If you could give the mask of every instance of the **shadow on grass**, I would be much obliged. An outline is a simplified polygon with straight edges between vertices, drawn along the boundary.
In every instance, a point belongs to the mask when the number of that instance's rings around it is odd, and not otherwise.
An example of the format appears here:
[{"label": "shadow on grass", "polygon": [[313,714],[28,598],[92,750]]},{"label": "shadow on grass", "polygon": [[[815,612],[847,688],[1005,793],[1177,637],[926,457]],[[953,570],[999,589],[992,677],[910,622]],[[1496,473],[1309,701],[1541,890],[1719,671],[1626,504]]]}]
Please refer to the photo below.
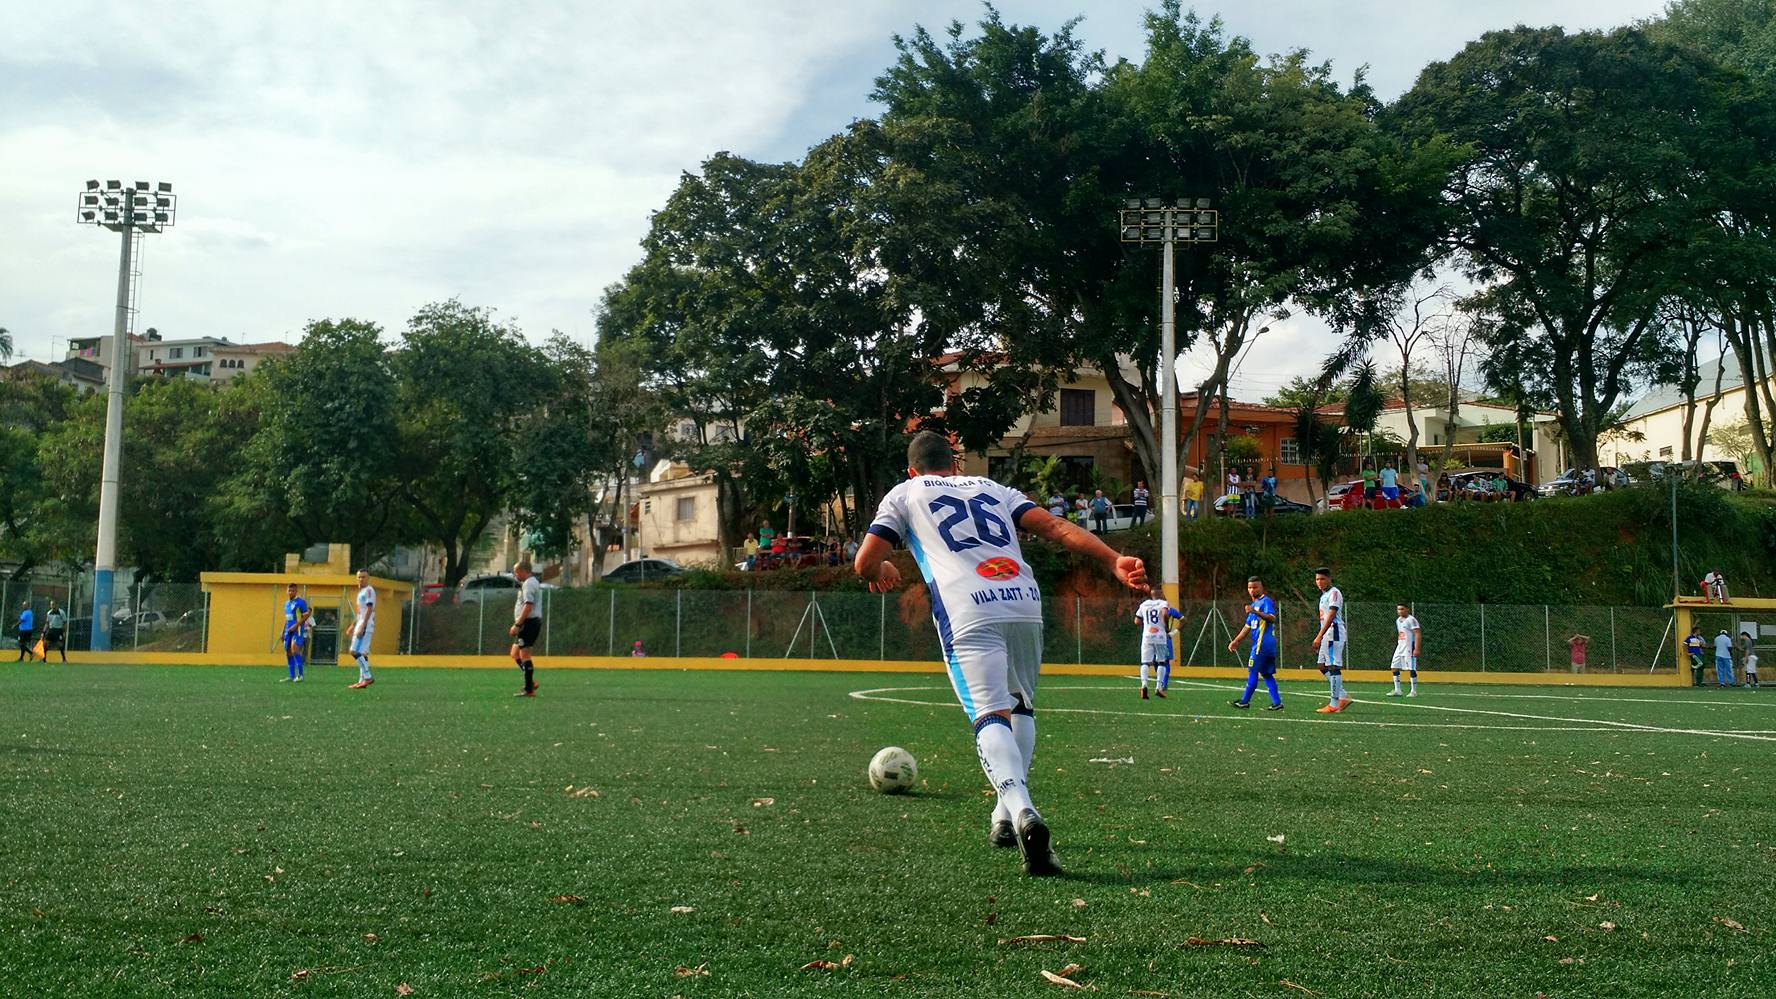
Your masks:
[{"label": "shadow on grass", "polygon": [[[1231,885],[1243,881],[1346,884],[1463,890],[1628,881],[1653,885],[1690,886],[1705,883],[1691,874],[1637,864],[1596,863],[1543,866],[1460,868],[1447,865],[1422,864],[1370,855],[1324,854],[1308,857],[1239,853],[1236,863],[1197,863],[1145,865],[1131,855],[1135,863],[1119,863],[1112,851],[1097,850],[1090,854],[1062,852],[1063,862],[1071,862],[1065,879],[1089,884],[1112,885],[1152,884],[1157,881]],[[1217,850],[1200,852],[1234,856],[1237,851]]]}]

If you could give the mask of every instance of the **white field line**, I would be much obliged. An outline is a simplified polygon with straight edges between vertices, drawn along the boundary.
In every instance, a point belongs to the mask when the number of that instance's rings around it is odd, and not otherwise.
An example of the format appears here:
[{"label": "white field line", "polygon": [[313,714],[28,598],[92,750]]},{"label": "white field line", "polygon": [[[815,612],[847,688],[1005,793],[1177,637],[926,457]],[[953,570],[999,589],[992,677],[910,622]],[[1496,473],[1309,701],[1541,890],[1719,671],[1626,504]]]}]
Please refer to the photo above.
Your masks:
[{"label": "white field line", "polygon": [[1429,685],[1425,688],[1435,692],[1432,696],[1440,698],[1451,697],[1539,700],[1561,700],[1606,703],[1678,704],[1736,708],[1741,707],[1776,708],[1776,698],[1765,700],[1757,698],[1755,694],[1749,694],[1744,702],[1688,698],[1642,698],[1607,696],[1589,696],[1554,694],[1510,694],[1483,692],[1463,692],[1449,691],[1436,685]]},{"label": "white field line", "polygon": [[[1200,721],[1255,721],[1353,725],[1372,727],[1448,729],[1499,731],[1551,731],[1616,732],[1687,735],[1776,742],[1776,733],[1760,730],[1719,731],[1658,726],[1603,720],[1527,714],[1427,704],[1419,700],[1380,701],[1352,699],[1354,703],[1391,707],[1405,707],[1512,719],[1559,723],[1551,725],[1517,725],[1447,722],[1388,722],[1329,715],[1312,717],[1274,715],[1252,708],[1252,714],[1230,715],[1221,714],[1199,715],[1131,710],[1042,706],[1043,713],[1070,713]],[[941,708],[956,707],[953,701],[929,701],[883,695],[903,693],[951,692],[947,686],[882,687],[850,692],[851,699]],[[1176,679],[1174,686],[1240,692],[1244,685],[1228,685]],[[1121,688],[1100,684],[1067,686],[1045,685],[1042,690],[1117,690]],[[1299,691],[1283,691],[1286,695],[1318,699],[1324,695]]]},{"label": "white field line", "polygon": [[[1251,714],[1229,715],[1216,714],[1198,715],[1131,710],[1055,707],[1045,705],[1040,709],[1043,714],[1061,713],[1137,717],[1155,720],[1233,722],[1249,722],[1354,725],[1370,727],[1457,730],[1548,732],[1610,732],[1616,729],[1592,725],[1538,726],[1448,722],[1387,722],[1325,716],[1275,715],[1254,709]],[[848,696],[861,701],[941,708],[959,710],[954,701],[927,701],[886,695],[899,693],[950,692],[948,687],[888,687],[850,692]],[[1113,689],[1104,687],[1049,687],[1044,690],[1096,690]]]},{"label": "white field line", "polygon": [[[1352,703],[1379,706],[1385,709],[1414,709],[1527,720],[1598,726],[1625,731],[1743,739],[1754,741],[1776,741],[1776,737],[1757,732],[1729,730],[1693,729],[1594,719],[1542,715],[1459,707],[1427,703],[1423,697],[1416,699],[1351,699]],[[1230,687],[1226,685],[1187,680],[1177,682],[1182,686],[1221,690],[1244,690],[1243,685]],[[1296,696],[1320,696],[1292,690]]]}]

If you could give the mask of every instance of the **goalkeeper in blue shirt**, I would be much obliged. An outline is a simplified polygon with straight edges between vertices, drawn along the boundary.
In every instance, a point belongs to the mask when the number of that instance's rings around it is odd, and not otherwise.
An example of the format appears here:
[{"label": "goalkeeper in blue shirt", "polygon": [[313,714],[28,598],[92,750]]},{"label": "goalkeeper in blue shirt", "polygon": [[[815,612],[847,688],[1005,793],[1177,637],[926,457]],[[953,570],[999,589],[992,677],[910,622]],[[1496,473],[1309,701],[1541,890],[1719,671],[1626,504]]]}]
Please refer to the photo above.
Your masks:
[{"label": "goalkeeper in blue shirt", "polygon": [[312,611],[307,601],[298,594],[298,585],[293,582],[287,585],[287,597],[284,607],[284,620],[282,634],[282,642],[286,656],[288,675],[279,682],[300,682],[303,678],[303,671],[307,633],[312,619]]},{"label": "goalkeeper in blue shirt", "polygon": [[1278,658],[1277,630],[1278,616],[1275,600],[1267,595],[1261,579],[1254,575],[1247,580],[1247,591],[1251,602],[1247,604],[1245,624],[1241,631],[1228,645],[1229,652],[1237,652],[1237,643],[1251,636],[1247,683],[1242,697],[1232,703],[1235,708],[1246,709],[1261,677],[1266,685],[1270,700],[1266,710],[1279,711],[1283,707],[1275,678]]}]

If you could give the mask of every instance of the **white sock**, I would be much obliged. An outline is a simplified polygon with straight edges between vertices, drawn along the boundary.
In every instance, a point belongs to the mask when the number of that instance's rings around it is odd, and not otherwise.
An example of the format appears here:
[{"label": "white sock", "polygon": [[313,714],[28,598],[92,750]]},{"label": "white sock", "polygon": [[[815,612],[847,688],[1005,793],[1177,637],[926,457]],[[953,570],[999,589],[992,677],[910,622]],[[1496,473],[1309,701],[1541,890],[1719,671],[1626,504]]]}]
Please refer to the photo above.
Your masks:
[{"label": "white sock", "polygon": [[1409,674],[1410,684],[1411,691],[1416,691],[1417,683],[1416,671],[1414,671]]},{"label": "white sock", "polygon": [[1392,673],[1393,683],[1393,693],[1401,693],[1400,678],[1400,674],[1397,670]]},{"label": "white sock", "polygon": [[1150,671],[1149,664],[1143,661],[1140,665],[1140,685],[1143,690],[1147,687]]},{"label": "white sock", "polygon": [[1036,743],[1036,729],[1033,715],[1014,713],[1011,717],[1012,730],[1022,757],[1024,774],[1027,783]]},{"label": "white sock", "polygon": [[976,733],[977,751],[983,770],[1000,801],[1014,818],[1025,809],[1033,809],[1024,774],[1023,758],[1010,724],[1000,716],[990,716]]},{"label": "white sock", "polygon": [[[1032,715],[1012,714],[1011,719],[1013,733],[1023,758],[1024,774],[1027,786],[1029,770],[1033,759],[1036,733],[1034,719]],[[992,821],[1013,821],[1014,815],[1001,797],[996,797]]]},{"label": "white sock", "polygon": [[360,681],[371,680],[371,673],[367,657],[360,655],[356,657],[359,670]]}]

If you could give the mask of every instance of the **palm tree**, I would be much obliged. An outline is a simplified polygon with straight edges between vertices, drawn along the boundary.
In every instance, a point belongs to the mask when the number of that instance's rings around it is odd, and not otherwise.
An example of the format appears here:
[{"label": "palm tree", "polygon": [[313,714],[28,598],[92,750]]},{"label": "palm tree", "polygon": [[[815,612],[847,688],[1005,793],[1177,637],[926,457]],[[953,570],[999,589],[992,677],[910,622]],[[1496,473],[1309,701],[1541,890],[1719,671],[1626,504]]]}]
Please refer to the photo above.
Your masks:
[{"label": "palm tree", "polygon": [[10,331],[4,327],[0,327],[0,362],[5,362],[10,360],[13,352],[13,340]]}]

